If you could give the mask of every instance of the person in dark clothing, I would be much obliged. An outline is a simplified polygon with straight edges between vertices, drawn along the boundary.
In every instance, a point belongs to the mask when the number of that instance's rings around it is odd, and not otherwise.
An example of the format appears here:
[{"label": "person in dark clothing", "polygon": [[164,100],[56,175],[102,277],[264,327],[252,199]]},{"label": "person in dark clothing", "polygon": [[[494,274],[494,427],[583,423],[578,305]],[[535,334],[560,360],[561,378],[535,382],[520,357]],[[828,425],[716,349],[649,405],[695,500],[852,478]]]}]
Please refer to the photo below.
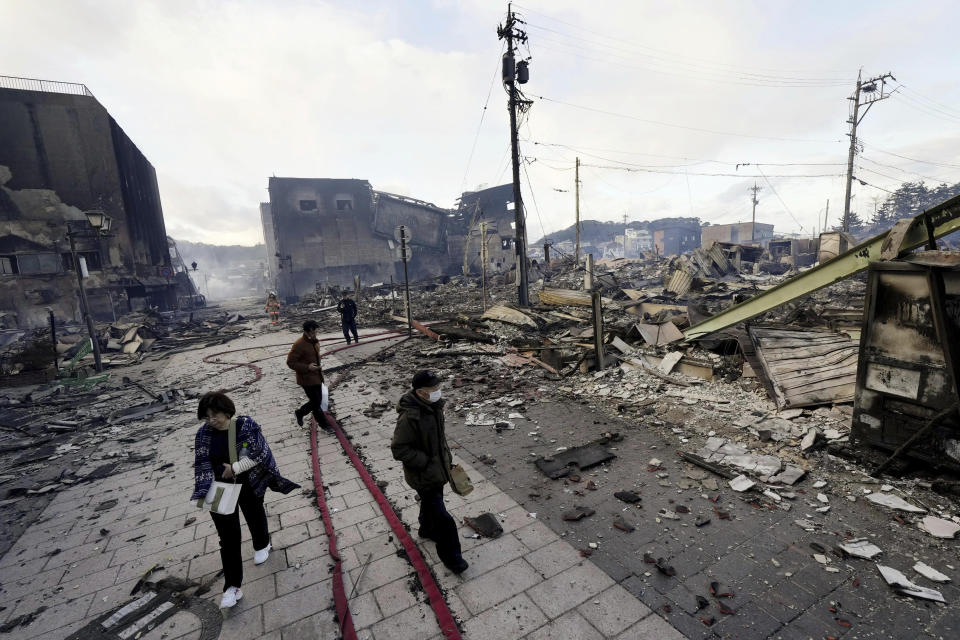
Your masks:
[{"label": "person in dark clothing", "polygon": [[[197,433],[195,443],[195,485],[191,500],[204,499],[214,480],[242,483],[238,504],[250,529],[254,551],[254,565],[266,562],[272,549],[264,505],[264,496],[267,489],[287,494],[300,486],[281,476],[271,451],[262,434],[260,426],[249,416],[236,416],[235,404],[223,392],[209,392],[201,398],[197,413],[198,419],[206,420]],[[224,575],[224,586],[220,608],[231,608],[242,598],[243,562],[241,551],[241,532],[238,509],[229,515],[210,512],[220,540],[220,552]],[[232,422],[236,435],[236,462],[231,463],[229,437]]]},{"label": "person in dark clothing", "polygon": [[351,344],[351,333],[355,342],[359,342],[356,321],[358,310],[356,303],[349,297],[348,291],[344,290],[342,293],[342,298],[336,307],[341,316],[341,324],[343,333],[346,339],[347,344]]},{"label": "person in dark clothing", "polygon": [[303,419],[312,412],[319,426],[326,431],[330,431],[330,427],[322,407],[322,398],[324,378],[320,362],[319,342],[315,334],[320,325],[314,320],[308,320],[303,323],[303,334],[292,346],[287,358],[287,366],[296,372],[296,381],[304,390],[308,401],[295,411],[296,420],[299,426],[303,426]]},{"label": "person in dark clothing", "polygon": [[449,482],[452,457],[445,436],[444,418],[440,387],[442,382],[432,371],[420,371],[413,378],[413,389],[402,396],[397,406],[398,420],[391,444],[393,458],[402,462],[406,483],[416,491],[420,499],[419,536],[436,542],[437,554],[446,567],[458,575],[468,568],[468,563],[463,559],[456,522],[445,508],[443,497],[444,486]]}]

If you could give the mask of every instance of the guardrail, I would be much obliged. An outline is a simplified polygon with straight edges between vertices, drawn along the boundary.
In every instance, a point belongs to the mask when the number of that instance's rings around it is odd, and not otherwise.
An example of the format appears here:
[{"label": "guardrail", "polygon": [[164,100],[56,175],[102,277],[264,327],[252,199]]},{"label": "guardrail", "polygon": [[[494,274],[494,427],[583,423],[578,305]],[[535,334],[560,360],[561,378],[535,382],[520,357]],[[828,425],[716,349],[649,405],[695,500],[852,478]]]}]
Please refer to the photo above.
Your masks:
[{"label": "guardrail", "polygon": [[55,93],[95,97],[84,84],[28,78],[7,76],[0,75],[0,88],[51,93]]}]

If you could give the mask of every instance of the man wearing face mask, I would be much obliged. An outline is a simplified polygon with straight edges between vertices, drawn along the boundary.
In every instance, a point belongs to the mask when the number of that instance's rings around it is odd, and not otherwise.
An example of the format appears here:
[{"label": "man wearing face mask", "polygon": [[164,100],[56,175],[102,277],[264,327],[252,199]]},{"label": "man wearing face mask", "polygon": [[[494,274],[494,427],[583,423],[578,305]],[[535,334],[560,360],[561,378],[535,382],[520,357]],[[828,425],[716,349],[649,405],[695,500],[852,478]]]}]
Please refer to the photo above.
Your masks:
[{"label": "man wearing face mask", "polygon": [[423,370],[414,375],[411,388],[397,404],[398,419],[391,445],[393,458],[402,462],[406,483],[417,491],[420,501],[419,536],[435,541],[438,556],[447,568],[458,575],[468,568],[468,564],[462,557],[456,522],[446,510],[443,499],[444,486],[449,483],[452,458],[445,436],[443,408],[444,402],[441,398],[441,379],[431,371]]}]

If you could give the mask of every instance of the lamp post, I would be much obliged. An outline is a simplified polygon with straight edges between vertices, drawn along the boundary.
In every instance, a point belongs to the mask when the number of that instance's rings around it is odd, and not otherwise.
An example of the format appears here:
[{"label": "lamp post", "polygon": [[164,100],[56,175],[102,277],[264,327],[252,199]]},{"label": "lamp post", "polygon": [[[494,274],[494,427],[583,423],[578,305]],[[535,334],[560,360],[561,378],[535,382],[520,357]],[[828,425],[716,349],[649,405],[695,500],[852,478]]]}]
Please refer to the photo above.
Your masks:
[{"label": "lamp post", "polygon": [[[85,235],[71,228],[71,221],[67,220],[67,235],[69,240],[72,263],[77,277],[82,313],[86,323],[94,356],[95,369],[98,373],[103,371],[99,340],[96,334],[94,324],[91,316],[83,280],[84,276],[80,261],[76,253],[75,236]],[[84,212],[87,217],[87,221],[97,237],[102,233],[110,230],[111,219],[98,209]]]}]

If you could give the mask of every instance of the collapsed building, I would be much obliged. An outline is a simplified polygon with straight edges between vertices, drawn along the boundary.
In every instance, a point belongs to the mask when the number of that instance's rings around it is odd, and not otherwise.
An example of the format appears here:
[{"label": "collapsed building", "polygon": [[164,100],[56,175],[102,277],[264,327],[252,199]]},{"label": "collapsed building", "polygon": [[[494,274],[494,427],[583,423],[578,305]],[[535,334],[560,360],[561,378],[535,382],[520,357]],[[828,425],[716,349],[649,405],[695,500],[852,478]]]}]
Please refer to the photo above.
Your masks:
[{"label": "collapsed building", "polygon": [[485,229],[488,270],[503,271],[514,267],[516,249],[513,225],[512,184],[463,194],[457,208],[448,209],[409,197],[374,190],[368,181],[359,179],[297,178],[274,177],[269,180],[270,202],[260,204],[270,279],[281,298],[291,301],[325,287],[352,286],[355,278],[368,282],[403,281],[404,271],[398,228],[404,226],[408,251],[407,272],[411,280],[479,270],[481,262],[481,228]]},{"label": "collapsed building", "polygon": [[[177,305],[177,286],[181,278],[174,272],[162,212],[156,174],[152,165],[85,85],[0,76],[0,327],[27,329],[47,324],[51,311],[58,318],[74,321],[82,320],[75,267],[81,260],[72,259],[70,234],[77,257],[81,258],[89,275],[84,281],[90,313],[97,320],[112,320],[125,313],[149,307],[168,309]],[[96,230],[90,223],[91,215],[106,224]]]}]

